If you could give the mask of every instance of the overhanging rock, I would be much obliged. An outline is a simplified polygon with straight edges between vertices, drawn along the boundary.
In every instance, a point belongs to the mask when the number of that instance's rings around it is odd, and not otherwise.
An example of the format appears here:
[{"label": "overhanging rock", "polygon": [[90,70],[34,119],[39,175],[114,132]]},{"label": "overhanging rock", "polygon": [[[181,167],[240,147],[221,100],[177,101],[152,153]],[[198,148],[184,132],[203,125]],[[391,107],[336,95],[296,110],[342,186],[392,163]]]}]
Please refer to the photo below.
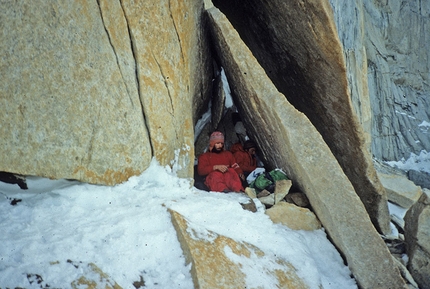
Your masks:
[{"label": "overhanging rock", "polygon": [[240,110],[242,117],[251,129],[250,133],[257,143],[265,158],[274,166],[283,169],[307,196],[315,212],[335,244],[342,253],[361,288],[407,288],[398,271],[387,248],[372,224],[363,205],[342,169],[321,136],[305,115],[296,110],[275,87],[224,15],[217,8],[210,8],[208,12],[217,53],[226,72],[232,92],[237,98],[235,102]]},{"label": "overhanging rock", "polygon": [[328,0],[316,1],[292,1],[276,0],[268,1],[250,0],[245,2],[238,0],[214,0],[214,4],[226,14],[277,88],[299,111],[304,112],[323,137],[351,182],[366,208],[373,223],[379,232],[386,234],[391,232],[389,225],[390,220],[387,203],[387,197],[383,187],[377,177],[369,150],[370,145],[351,103],[346,67],[341,44],[338,37],[332,10]]}]

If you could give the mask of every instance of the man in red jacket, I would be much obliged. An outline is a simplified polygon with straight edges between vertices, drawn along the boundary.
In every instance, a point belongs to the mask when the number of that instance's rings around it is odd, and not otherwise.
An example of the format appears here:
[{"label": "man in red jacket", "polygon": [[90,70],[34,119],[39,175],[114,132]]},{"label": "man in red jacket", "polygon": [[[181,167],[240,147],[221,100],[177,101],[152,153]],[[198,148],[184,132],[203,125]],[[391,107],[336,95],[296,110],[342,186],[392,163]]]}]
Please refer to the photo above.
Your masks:
[{"label": "man in red jacket", "polygon": [[235,192],[244,191],[241,180],[244,180],[244,176],[232,153],[224,149],[224,136],[220,131],[216,131],[211,134],[209,147],[208,151],[199,156],[197,170],[199,175],[205,176],[205,184],[211,191],[222,192]]}]

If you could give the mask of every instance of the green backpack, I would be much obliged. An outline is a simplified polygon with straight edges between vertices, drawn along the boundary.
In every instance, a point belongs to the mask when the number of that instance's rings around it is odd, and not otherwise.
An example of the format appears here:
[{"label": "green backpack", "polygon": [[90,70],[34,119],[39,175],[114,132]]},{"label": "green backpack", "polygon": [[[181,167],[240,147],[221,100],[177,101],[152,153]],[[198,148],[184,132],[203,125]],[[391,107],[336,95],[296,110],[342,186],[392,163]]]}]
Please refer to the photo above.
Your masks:
[{"label": "green backpack", "polygon": [[274,192],[274,189],[276,181],[281,180],[288,180],[288,178],[285,173],[278,169],[276,169],[269,172],[265,172],[260,174],[255,180],[251,182],[250,187],[256,189],[257,193],[265,189],[272,193]]}]

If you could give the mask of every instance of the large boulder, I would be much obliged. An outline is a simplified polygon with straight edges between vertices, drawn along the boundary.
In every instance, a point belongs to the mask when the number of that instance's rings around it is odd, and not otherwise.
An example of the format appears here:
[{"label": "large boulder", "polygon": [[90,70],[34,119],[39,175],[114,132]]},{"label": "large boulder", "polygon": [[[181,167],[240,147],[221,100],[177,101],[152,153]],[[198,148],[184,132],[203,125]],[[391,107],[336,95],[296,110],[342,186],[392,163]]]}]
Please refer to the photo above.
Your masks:
[{"label": "large boulder", "polygon": [[288,100],[293,105],[307,116],[320,133],[350,180],[365,206],[375,227],[382,233],[390,233],[387,197],[383,187],[377,177],[369,150],[371,141],[365,134],[352,105],[348,83],[344,55],[335,24],[332,8],[328,0],[318,1],[286,1],[282,0],[268,1],[249,0],[244,4],[241,0],[213,0],[214,4],[224,12],[237,30],[277,88]]},{"label": "large boulder", "polygon": [[0,3],[0,28],[2,32],[0,72],[0,104],[2,111],[0,118],[0,154],[2,158],[0,170],[25,175],[34,175],[52,178],[76,179],[87,182],[112,185],[122,182],[146,169],[154,155],[164,165],[175,165],[180,176],[192,176],[193,154],[193,108],[197,111],[203,104],[203,99],[208,96],[211,70],[207,68],[210,64],[203,16],[203,3],[199,1],[184,1],[172,3],[156,1],[113,2],[103,1],[73,2],[20,1]]},{"label": "large boulder", "polygon": [[404,176],[395,174],[386,174],[378,172],[378,176],[386,190],[389,201],[390,201],[404,208],[408,209],[414,204],[418,201],[422,194],[422,189]]},{"label": "large boulder", "polygon": [[296,110],[276,88],[225,16],[217,8],[210,8],[208,12],[216,50],[227,75],[232,92],[236,98],[235,102],[245,122],[252,125],[252,135],[267,160],[284,171],[308,198],[317,216],[327,231],[334,243],[344,255],[350,268],[361,288],[405,288],[405,284],[392,260],[390,253],[372,224],[364,207],[345,174],[321,136],[305,115]]},{"label": "large boulder", "polygon": [[405,216],[405,238],[409,260],[408,263],[408,268],[415,280],[421,288],[430,288],[430,190],[424,189],[424,192],[418,202],[411,207],[407,212]]},{"label": "large boulder", "polygon": [[151,147],[143,117],[135,71],[135,63],[130,40],[125,32],[112,35],[110,28],[127,31],[127,22],[118,3],[111,6],[111,13],[102,15],[97,2],[80,3],[70,2],[49,3],[44,1],[26,2],[1,2],[0,7],[2,37],[0,52],[3,56],[1,64],[0,104],[2,111],[0,118],[0,152],[2,156],[0,171],[7,171],[27,175],[35,175],[52,178],[69,178],[95,183],[112,184],[123,181],[132,175],[142,172],[149,164],[151,157]]}]

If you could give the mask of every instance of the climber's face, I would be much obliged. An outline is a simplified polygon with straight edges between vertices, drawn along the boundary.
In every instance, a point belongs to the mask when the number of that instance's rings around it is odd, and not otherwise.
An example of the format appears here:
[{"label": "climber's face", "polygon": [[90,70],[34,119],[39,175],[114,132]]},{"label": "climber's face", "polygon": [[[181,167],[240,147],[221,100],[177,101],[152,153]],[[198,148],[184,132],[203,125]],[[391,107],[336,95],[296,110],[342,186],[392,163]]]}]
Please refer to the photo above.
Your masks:
[{"label": "climber's face", "polygon": [[222,142],[219,142],[215,143],[213,150],[218,152],[222,151],[222,149],[224,145]]}]

